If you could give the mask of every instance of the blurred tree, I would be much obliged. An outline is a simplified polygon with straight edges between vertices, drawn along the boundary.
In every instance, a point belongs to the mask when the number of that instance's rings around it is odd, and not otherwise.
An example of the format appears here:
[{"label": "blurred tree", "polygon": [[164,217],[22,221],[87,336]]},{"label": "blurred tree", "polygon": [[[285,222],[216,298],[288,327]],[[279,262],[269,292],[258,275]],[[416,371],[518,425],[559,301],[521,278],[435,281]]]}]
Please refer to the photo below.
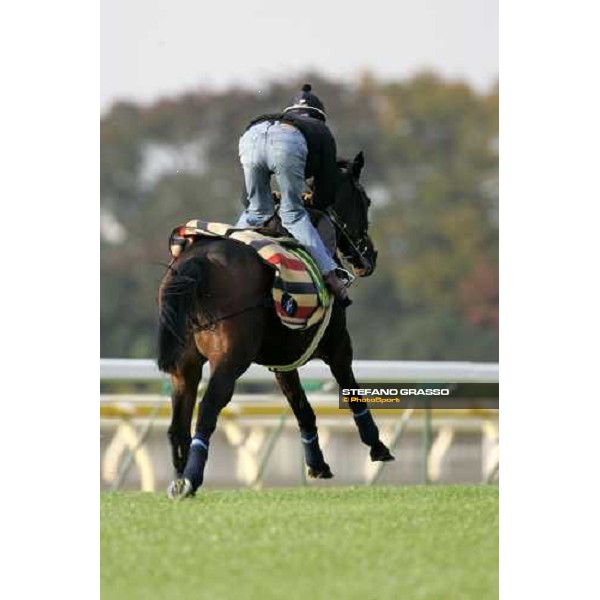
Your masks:
[{"label": "blurred tree", "polygon": [[273,83],[256,92],[235,89],[220,93],[192,92],[145,107],[118,102],[101,120],[101,352],[103,356],[153,357],[155,350],[156,290],[164,269],[159,263],[168,260],[167,237],[174,226],[195,217],[230,222],[237,217],[242,177],[237,156],[237,140],[249,121],[258,114],[281,110],[304,82],[309,80],[325,103],[338,144],[339,156],[352,157],[362,148],[368,161],[362,180],[373,201],[371,232],[380,251],[379,268],[371,278],[358,281],[352,293],[356,301],[348,315],[357,358],[497,360],[498,352],[498,88],[482,96],[463,83],[449,82],[427,72],[404,82],[380,83],[366,71],[355,86],[332,81],[313,73],[290,81]]}]

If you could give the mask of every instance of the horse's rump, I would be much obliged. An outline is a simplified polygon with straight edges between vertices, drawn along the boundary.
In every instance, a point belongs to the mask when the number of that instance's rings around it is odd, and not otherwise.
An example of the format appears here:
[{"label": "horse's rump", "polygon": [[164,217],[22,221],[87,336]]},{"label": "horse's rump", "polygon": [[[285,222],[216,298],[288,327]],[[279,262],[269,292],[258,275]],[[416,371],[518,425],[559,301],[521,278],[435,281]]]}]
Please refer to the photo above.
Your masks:
[{"label": "horse's rump", "polygon": [[273,286],[271,294],[276,314],[284,325],[291,329],[306,329],[315,325],[322,321],[331,302],[329,293],[317,268],[309,254],[292,238],[274,238],[252,230],[238,230],[227,224],[193,220],[177,228],[171,233],[170,244],[171,253],[175,257],[179,256],[184,248],[189,247],[195,240],[205,237],[231,239],[245,244],[255,250],[262,261],[275,271]]}]

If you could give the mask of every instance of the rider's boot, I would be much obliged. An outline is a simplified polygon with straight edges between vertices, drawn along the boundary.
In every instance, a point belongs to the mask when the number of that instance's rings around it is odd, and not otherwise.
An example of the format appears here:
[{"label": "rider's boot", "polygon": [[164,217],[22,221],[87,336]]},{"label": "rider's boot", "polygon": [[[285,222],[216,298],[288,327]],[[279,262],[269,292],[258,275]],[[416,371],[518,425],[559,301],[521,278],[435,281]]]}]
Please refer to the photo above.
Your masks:
[{"label": "rider's boot", "polygon": [[349,298],[347,289],[343,281],[339,278],[334,269],[324,276],[324,280],[327,286],[344,307],[350,306],[353,302]]}]

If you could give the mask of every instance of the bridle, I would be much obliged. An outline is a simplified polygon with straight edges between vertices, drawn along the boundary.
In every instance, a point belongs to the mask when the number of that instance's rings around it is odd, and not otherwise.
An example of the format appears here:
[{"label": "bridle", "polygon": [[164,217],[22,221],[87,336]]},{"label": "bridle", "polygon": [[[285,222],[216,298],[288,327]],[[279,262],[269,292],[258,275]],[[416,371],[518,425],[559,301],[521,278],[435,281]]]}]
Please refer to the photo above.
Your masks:
[{"label": "bridle", "polygon": [[330,207],[325,210],[326,211],[339,234],[344,239],[364,268],[368,270],[372,266],[370,262],[365,256],[368,251],[368,234],[364,231],[355,241],[349,232],[347,225],[343,223],[336,211]]},{"label": "bridle", "polygon": [[[351,234],[347,225],[342,220],[334,208],[331,206],[325,209],[341,238],[343,238],[361,264],[364,269],[371,269],[373,266],[370,260],[366,258],[369,248],[369,238],[367,228],[360,232],[356,237]],[[350,177],[351,184],[356,191],[361,195],[365,193],[361,186]]]}]

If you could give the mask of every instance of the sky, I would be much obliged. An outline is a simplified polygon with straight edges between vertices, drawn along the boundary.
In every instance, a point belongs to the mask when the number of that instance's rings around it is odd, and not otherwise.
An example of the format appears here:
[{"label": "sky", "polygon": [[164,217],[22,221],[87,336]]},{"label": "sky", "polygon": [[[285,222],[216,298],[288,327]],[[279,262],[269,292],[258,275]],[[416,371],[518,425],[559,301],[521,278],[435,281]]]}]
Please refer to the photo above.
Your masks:
[{"label": "sky", "polygon": [[281,77],[288,78],[310,71],[345,80],[355,79],[359,73],[368,70],[381,79],[402,79],[424,69],[433,69],[447,77],[465,79],[481,91],[485,91],[496,81],[498,74],[498,0],[372,0],[356,3],[333,0],[295,0],[287,3],[273,0],[232,1],[228,0],[101,0],[101,111],[106,111],[115,100],[129,100],[147,103],[162,97],[202,88],[224,89],[235,84],[257,90],[267,81]]}]

